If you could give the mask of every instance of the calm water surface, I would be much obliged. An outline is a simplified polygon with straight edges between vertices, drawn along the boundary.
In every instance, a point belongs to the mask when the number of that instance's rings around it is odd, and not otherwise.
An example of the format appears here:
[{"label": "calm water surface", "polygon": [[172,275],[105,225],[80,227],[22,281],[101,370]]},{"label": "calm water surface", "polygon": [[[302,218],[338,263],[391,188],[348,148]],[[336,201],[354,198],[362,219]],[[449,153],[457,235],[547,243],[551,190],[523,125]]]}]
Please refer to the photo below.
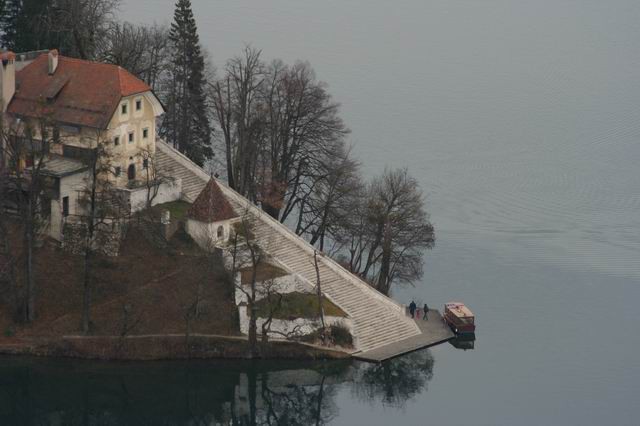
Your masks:
[{"label": "calm water surface", "polygon": [[[315,423],[318,411],[322,422],[351,425],[445,424],[637,424],[636,408],[640,391],[640,339],[635,331],[640,295],[640,169],[640,4],[636,1],[400,1],[227,1],[193,0],[202,41],[218,69],[247,42],[263,49],[265,58],[308,59],[342,105],[343,116],[353,132],[351,138],[368,176],[388,166],[408,166],[424,187],[438,239],[436,248],[425,257],[425,279],[414,288],[398,290],[394,296],[404,302],[415,298],[436,306],[454,298],[466,301],[476,313],[479,327],[474,351],[460,351],[446,344],[384,366],[269,363],[174,363],[130,367],[59,361],[2,360],[0,424],[33,413],[33,425],[68,417],[76,423],[197,424],[213,419],[246,418],[297,412],[299,407],[322,407],[318,410],[303,409],[300,417],[277,417],[290,422]],[[136,22],[170,21],[174,0],[127,0],[121,13]]]}]

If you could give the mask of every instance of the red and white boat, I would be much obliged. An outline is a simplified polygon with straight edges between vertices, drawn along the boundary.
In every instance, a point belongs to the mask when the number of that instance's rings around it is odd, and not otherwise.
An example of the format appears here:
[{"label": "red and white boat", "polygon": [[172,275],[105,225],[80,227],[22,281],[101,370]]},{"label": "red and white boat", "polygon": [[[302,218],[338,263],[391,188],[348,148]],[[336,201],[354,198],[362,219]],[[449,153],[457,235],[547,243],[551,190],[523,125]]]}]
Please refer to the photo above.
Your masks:
[{"label": "red and white boat", "polygon": [[451,328],[456,334],[473,334],[475,331],[475,319],[474,315],[468,307],[462,303],[456,302],[445,303],[443,319]]}]

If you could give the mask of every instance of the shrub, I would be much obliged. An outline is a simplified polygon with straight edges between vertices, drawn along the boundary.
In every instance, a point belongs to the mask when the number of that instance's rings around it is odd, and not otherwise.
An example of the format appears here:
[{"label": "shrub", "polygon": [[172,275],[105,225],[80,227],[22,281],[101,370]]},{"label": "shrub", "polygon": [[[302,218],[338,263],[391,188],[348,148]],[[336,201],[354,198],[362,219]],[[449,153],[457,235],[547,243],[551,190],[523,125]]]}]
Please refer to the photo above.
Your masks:
[{"label": "shrub", "polygon": [[353,338],[348,328],[342,323],[339,323],[330,327],[330,331],[333,342],[337,345],[345,347],[349,347],[353,345]]},{"label": "shrub", "polygon": [[[353,347],[353,338],[348,329],[344,324],[338,323],[338,324],[328,327],[329,344],[345,347]],[[322,343],[321,336],[322,329],[318,329],[313,332],[304,336],[302,336],[300,340],[304,342],[317,344]]]}]

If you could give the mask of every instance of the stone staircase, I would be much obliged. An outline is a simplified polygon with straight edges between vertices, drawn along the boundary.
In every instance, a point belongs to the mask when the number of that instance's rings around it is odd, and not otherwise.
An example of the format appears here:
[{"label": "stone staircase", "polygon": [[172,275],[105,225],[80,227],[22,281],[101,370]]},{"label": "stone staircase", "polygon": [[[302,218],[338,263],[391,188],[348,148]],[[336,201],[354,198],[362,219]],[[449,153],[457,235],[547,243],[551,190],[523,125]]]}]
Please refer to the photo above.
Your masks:
[{"label": "stone staircase", "polygon": [[[404,308],[391,299],[379,293],[328,257],[319,255],[318,260],[322,292],[347,313],[353,321],[356,352],[364,352],[380,348],[419,335],[421,332],[416,323],[405,316]],[[255,218],[253,231],[261,247],[290,269],[313,285],[317,282],[313,256],[314,248],[283,225],[264,213],[222,182],[218,181],[223,192],[239,214],[247,213]],[[168,174],[182,179],[184,198],[188,201],[194,200],[210,178],[203,170],[164,142],[158,141],[155,165]]]},{"label": "stone staircase", "polygon": [[180,178],[182,181],[182,195],[184,200],[193,203],[211,177],[194,163],[163,141],[157,141],[156,146],[156,155],[154,167],[161,171],[161,174],[175,178]]}]

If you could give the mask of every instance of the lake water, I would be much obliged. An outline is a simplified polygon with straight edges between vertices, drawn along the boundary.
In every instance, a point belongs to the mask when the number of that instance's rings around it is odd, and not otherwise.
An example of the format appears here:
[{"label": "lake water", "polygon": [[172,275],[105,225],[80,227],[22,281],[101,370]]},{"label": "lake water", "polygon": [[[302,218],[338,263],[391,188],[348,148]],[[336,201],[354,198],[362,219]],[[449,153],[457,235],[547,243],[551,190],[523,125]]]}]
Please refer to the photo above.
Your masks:
[{"label": "lake water", "polygon": [[[137,367],[61,361],[8,360],[0,377],[0,422],[18,418],[20,413],[91,420],[96,424],[195,424],[206,419],[274,413],[284,422],[283,413],[299,413],[300,424],[313,423],[319,399],[323,422],[340,425],[439,424],[461,425],[638,424],[636,409],[640,392],[640,339],[634,329],[639,315],[640,279],[640,3],[636,1],[401,1],[393,3],[374,0],[314,1],[193,1],[201,39],[219,69],[248,42],[262,49],[265,58],[309,60],[338,102],[367,175],[376,174],[388,166],[407,166],[423,185],[437,233],[437,247],[426,255],[424,282],[393,294],[402,303],[415,298],[435,306],[451,300],[464,300],[477,314],[478,332],[474,350],[464,351],[445,344],[384,366],[271,363],[161,363]],[[171,21],[174,0],[127,0],[122,15],[135,22]],[[15,382],[20,384],[20,393],[13,392]]]}]

